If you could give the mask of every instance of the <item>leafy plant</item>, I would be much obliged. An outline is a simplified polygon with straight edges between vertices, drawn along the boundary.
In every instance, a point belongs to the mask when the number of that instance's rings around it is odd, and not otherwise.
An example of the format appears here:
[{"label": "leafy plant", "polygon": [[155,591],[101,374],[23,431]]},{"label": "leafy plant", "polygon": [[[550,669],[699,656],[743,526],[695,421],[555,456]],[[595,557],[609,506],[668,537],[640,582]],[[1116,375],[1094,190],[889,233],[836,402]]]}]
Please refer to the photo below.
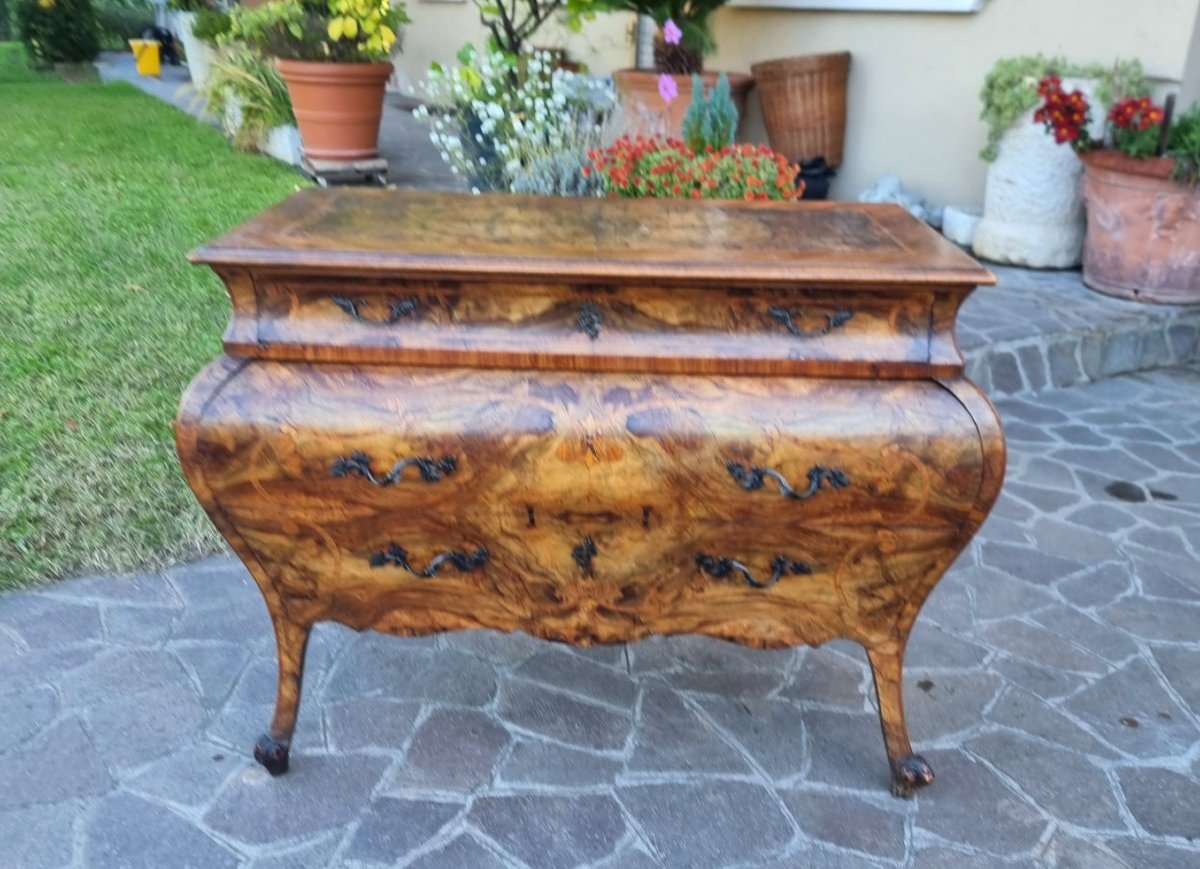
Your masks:
[{"label": "leafy plant", "polygon": [[693,151],[700,153],[709,150],[719,150],[733,143],[738,124],[738,114],[732,99],[728,76],[723,72],[707,96],[700,75],[693,74],[692,101],[683,119],[681,130],[685,142]]},{"label": "leafy plant", "polygon": [[167,7],[173,10],[187,12],[198,12],[205,9],[213,8],[213,0],[168,0]]},{"label": "leafy plant", "polygon": [[1091,106],[1085,95],[1077,89],[1067,93],[1059,76],[1049,75],[1042,79],[1036,91],[1044,102],[1034,113],[1034,122],[1043,124],[1048,132],[1052,133],[1057,144],[1070,144],[1075,151],[1080,152],[1090,149],[1092,142],[1088,126],[1091,120]]},{"label": "leafy plant", "polygon": [[16,34],[12,24],[12,16],[9,5],[9,0],[0,0],[0,42],[11,41]]},{"label": "leafy plant", "polygon": [[58,63],[88,63],[99,53],[99,29],[91,0],[19,0],[16,11],[19,36],[36,64],[43,65]]},{"label": "leafy plant", "polygon": [[96,0],[94,9],[99,30],[100,47],[104,50],[126,50],[128,40],[140,37],[144,30],[154,22],[154,14],[148,3],[143,0]]},{"label": "leafy plant", "polygon": [[414,114],[430,123],[430,137],[454,173],[466,176],[474,189],[570,195],[567,191],[586,189],[581,171],[588,152],[615,138],[611,132],[618,102],[610,86],[592,77],[557,68],[550,52],[534,52],[514,59],[499,51],[481,52],[468,45],[459,54],[459,65],[447,69],[435,64],[423,89],[436,110],[421,108]]},{"label": "leafy plant", "polygon": [[580,32],[583,21],[593,18],[601,0],[472,0],[478,11],[481,24],[489,31],[489,49],[504,53],[512,60],[524,54],[529,40],[547,21],[556,16],[561,18],[566,27],[573,32]]},{"label": "leafy plant", "polygon": [[999,59],[986,77],[980,95],[982,105],[981,118],[988,126],[988,143],[980,154],[989,163],[997,158],[1000,139],[1022,114],[1037,106],[1039,100],[1038,87],[1040,81],[1048,76],[1097,79],[1096,96],[1101,105],[1107,107],[1121,97],[1145,95],[1147,84],[1141,64],[1137,61],[1119,62],[1110,67],[1099,65],[1083,66],[1071,63],[1060,57],[1050,58],[1040,54]]},{"label": "leafy plant", "polygon": [[682,142],[675,140],[624,136],[608,148],[593,152],[591,170],[602,175],[608,196],[633,197],[745,200],[796,200],[802,195],[803,185],[796,183],[800,168],[765,146],[731,145],[715,152],[697,153]]},{"label": "leafy plant", "polygon": [[232,135],[235,146],[242,150],[258,150],[272,129],[279,126],[295,124],[295,118],[287,89],[272,60],[241,44],[231,44],[221,49],[214,58],[202,94],[207,99],[209,110],[224,122]]},{"label": "leafy plant", "polygon": [[220,39],[231,31],[231,16],[223,10],[217,9],[203,9],[198,12],[192,27],[193,36],[212,45],[216,45]]},{"label": "leafy plant", "polygon": [[715,47],[711,31],[710,19],[713,12],[725,5],[728,0],[604,0],[609,10],[633,12],[650,16],[660,28],[667,30],[668,20],[679,30],[679,39],[664,39],[656,43],[655,58],[658,71],[677,74],[691,74],[701,71],[703,57],[711,54]]},{"label": "leafy plant", "polygon": [[1178,117],[1168,141],[1167,155],[1175,159],[1174,180],[1178,183],[1190,186],[1200,185],[1200,103]]},{"label": "leafy plant", "polygon": [[397,27],[409,21],[402,1],[376,0],[273,0],[259,7],[236,7],[231,16],[231,26],[226,41],[243,41],[266,56],[305,61],[332,62],[378,62],[387,60],[397,40]]},{"label": "leafy plant", "polygon": [[1158,156],[1162,134],[1162,125],[1165,120],[1165,112],[1147,97],[1123,99],[1113,106],[1108,116],[1114,146],[1131,157],[1144,158]]}]

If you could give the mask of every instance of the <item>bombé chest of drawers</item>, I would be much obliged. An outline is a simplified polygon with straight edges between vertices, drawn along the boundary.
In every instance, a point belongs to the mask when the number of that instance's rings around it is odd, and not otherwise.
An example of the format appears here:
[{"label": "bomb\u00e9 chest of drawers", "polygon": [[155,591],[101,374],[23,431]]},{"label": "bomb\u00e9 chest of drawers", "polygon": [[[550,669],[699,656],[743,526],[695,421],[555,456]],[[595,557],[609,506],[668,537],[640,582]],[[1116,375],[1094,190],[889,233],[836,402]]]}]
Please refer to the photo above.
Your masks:
[{"label": "bomb\u00e9 chest of drawers", "polygon": [[985,397],[965,378],[953,331],[958,305],[991,275],[897,206],[532,198],[343,189],[303,192],[193,254],[226,282],[234,308],[221,356],[197,377],[184,397],[176,425],[183,470],[200,502],[259,584],[275,625],[280,668],[276,713],[255,754],[273,774],[286,771],[310,629],[324,619],[405,636],[484,626],[577,644],[629,642],[655,634],[698,633],[759,647],[817,644],[839,636],[863,643],[873,669],[894,792],[905,795],[932,780],[932,770],[910,747],[902,706],[901,671],[906,638],[928,593],[984,520],[1001,487],[1005,452],[997,417]]}]

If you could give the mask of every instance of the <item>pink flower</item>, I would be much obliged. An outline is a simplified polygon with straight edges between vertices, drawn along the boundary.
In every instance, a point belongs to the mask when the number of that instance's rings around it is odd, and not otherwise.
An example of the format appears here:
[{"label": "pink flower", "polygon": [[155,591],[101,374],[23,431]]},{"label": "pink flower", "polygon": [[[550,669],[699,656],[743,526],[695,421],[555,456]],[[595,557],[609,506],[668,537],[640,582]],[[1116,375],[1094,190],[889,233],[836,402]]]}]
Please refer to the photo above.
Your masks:
[{"label": "pink flower", "polygon": [[666,43],[674,45],[678,45],[682,38],[682,31],[672,19],[667,19],[663,28],[663,36]]},{"label": "pink flower", "polygon": [[665,73],[659,76],[658,87],[659,93],[664,102],[669,104],[679,96],[678,86],[674,78],[670,75]]}]

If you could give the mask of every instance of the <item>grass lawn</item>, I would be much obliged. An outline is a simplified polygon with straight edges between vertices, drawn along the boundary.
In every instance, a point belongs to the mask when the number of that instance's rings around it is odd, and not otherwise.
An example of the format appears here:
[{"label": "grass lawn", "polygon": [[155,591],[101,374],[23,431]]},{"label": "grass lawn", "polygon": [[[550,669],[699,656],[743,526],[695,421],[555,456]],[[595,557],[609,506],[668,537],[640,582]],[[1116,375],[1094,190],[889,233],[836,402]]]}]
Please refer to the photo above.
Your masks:
[{"label": "grass lawn", "polygon": [[271,159],[236,153],[219,133],[126,85],[66,84],[30,71],[13,45],[0,46],[0,590],[77,573],[130,570],[211,552],[219,543],[178,470],[171,425],[182,390],[195,373],[218,353],[229,306],[221,283],[211,272],[185,264],[187,251],[283,198],[304,182]]}]

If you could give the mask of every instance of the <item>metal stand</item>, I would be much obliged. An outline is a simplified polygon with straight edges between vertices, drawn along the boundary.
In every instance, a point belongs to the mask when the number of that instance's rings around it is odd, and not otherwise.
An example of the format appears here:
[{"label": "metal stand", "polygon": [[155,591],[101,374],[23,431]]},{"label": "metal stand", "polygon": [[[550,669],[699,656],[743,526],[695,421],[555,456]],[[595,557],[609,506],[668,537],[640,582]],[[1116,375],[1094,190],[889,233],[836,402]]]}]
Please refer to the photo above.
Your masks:
[{"label": "metal stand", "polygon": [[388,161],[380,157],[347,162],[310,160],[306,155],[301,162],[301,170],[321,187],[327,187],[333,185],[370,185],[387,186]]}]

